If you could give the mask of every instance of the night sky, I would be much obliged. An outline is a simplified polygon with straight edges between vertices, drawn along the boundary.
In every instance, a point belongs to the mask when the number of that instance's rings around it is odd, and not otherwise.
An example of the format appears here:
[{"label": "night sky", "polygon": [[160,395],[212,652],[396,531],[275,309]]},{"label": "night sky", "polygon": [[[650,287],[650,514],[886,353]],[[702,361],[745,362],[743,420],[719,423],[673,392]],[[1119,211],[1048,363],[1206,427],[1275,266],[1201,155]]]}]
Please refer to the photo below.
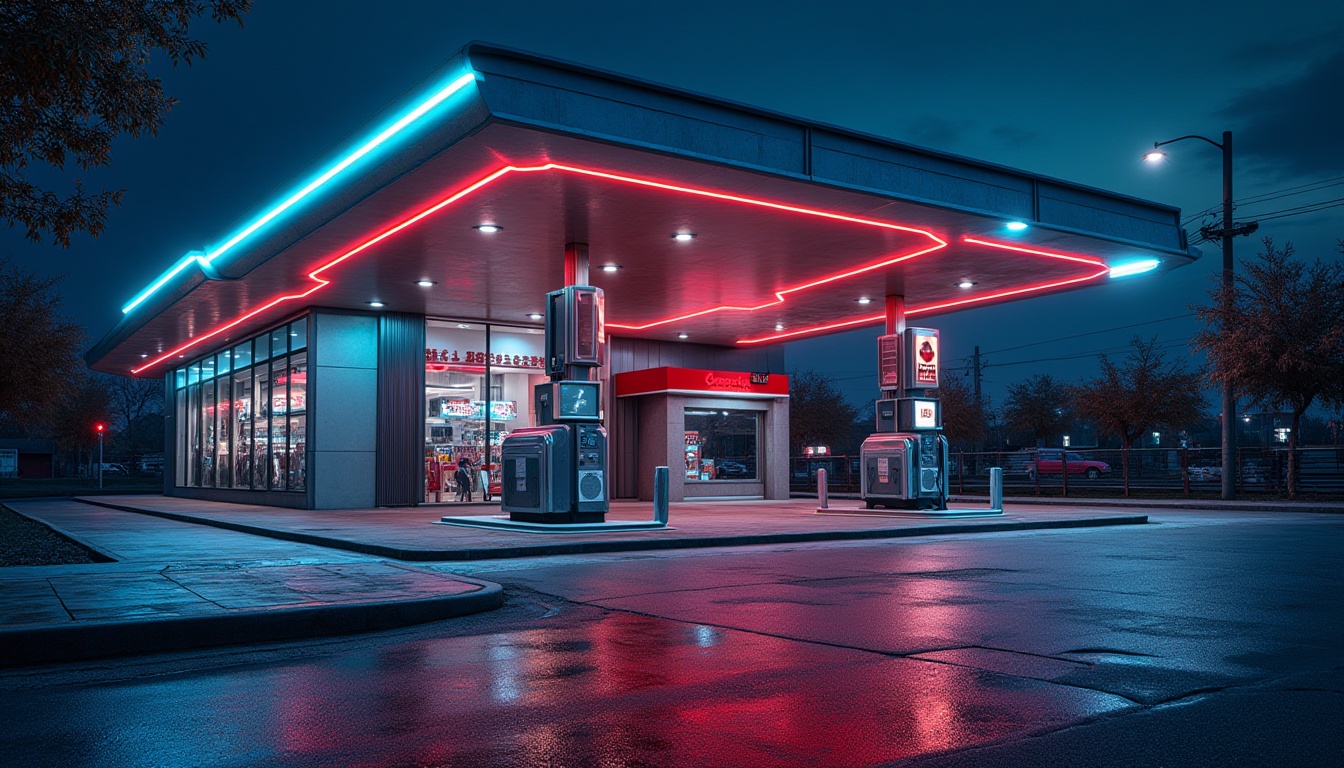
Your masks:
[{"label": "night sky", "polygon": [[[82,175],[86,183],[128,190],[101,238],[78,237],[70,249],[27,243],[13,230],[0,236],[0,246],[20,263],[45,274],[64,274],[65,310],[96,340],[118,320],[120,306],[183,254],[227,234],[247,212],[286,189],[306,166],[360,135],[361,125],[470,40],[486,41],[1179,207],[1186,216],[1220,205],[1220,153],[1202,142],[1180,142],[1160,168],[1139,161],[1153,141],[1197,132],[1218,140],[1223,129],[1235,131],[1237,198],[1274,197],[1240,207],[1238,220],[1344,197],[1344,7],[1338,0],[1082,3],[1077,0],[1021,3],[759,2],[598,3],[300,2],[259,2],[242,29],[199,24],[210,54],[191,68],[163,69],[168,92],[180,100],[157,138],[117,142],[111,169]],[[920,320],[941,330],[949,366],[978,346],[987,354],[986,390],[999,404],[1006,385],[1038,372],[1074,379],[1095,372],[1095,351],[1120,351],[1134,333],[1157,337],[1183,357],[1196,323],[1187,305],[1203,301],[1222,260],[1217,243],[1206,243],[1195,266],[1051,297]],[[875,395],[874,328],[788,346],[789,366],[833,372],[856,403]],[[1237,239],[1238,258],[1252,257],[1263,234],[1294,243],[1301,256],[1339,259],[1335,244],[1344,234],[1344,206],[1264,222],[1256,237]],[[1040,342],[1141,323],[1145,325],[1046,344]]]}]

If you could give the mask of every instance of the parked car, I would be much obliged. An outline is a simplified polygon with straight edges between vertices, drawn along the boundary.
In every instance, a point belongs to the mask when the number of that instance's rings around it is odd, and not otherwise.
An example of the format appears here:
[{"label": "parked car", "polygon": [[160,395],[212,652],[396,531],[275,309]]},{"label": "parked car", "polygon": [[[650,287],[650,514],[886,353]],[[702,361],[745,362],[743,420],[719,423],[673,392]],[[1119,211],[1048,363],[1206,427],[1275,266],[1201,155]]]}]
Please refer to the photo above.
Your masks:
[{"label": "parked car", "polygon": [[716,466],[716,475],[720,478],[745,478],[749,475],[747,466],[743,463],[731,461],[721,461]]},{"label": "parked car", "polygon": [[1032,449],[1027,452],[1030,456],[1026,466],[1026,474],[1030,479],[1038,476],[1063,474],[1067,457],[1067,470],[1069,475],[1082,475],[1090,479],[1097,479],[1110,472],[1110,465],[1100,461],[1090,460],[1075,452],[1065,452],[1061,449]]},{"label": "parked car", "polygon": [[1213,482],[1220,481],[1222,476],[1221,466],[1210,463],[1206,463],[1198,465],[1190,466],[1187,470],[1189,478],[1192,482]]},{"label": "parked car", "polygon": [[118,463],[114,463],[104,462],[102,465],[102,471],[104,475],[121,475],[123,476],[130,475],[125,465]]}]

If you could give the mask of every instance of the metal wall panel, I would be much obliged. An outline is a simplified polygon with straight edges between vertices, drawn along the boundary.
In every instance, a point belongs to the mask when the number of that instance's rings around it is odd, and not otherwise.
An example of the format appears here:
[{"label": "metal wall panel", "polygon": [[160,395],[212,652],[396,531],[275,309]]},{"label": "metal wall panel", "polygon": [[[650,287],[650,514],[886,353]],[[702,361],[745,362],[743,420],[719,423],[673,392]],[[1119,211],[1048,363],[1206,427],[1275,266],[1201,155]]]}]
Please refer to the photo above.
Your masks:
[{"label": "metal wall panel", "polygon": [[401,313],[386,313],[379,316],[377,404],[377,467],[376,490],[377,506],[406,506],[423,501],[424,404],[425,380],[425,318],[420,315]]}]

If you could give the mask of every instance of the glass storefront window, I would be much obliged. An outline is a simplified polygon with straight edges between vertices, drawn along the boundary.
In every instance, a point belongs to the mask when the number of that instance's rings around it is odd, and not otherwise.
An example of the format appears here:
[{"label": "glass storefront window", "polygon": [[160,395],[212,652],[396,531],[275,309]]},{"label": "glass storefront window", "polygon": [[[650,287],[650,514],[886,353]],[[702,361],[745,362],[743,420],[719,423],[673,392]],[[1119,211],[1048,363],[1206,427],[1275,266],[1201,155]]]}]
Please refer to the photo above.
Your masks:
[{"label": "glass storefront window", "polygon": [[306,353],[296,353],[291,357],[288,376],[288,409],[286,413],[288,440],[288,455],[286,461],[288,476],[288,490],[301,491],[306,489],[306,431],[307,397],[306,393],[307,375]]},{"label": "glass storefront window", "polygon": [[[271,456],[268,483],[271,490],[286,490],[287,486],[289,451],[288,453],[288,378],[286,361],[283,357],[272,362],[272,378],[270,436]],[[279,333],[288,334],[283,328]]]},{"label": "glass storefront window", "polygon": [[694,409],[688,408],[685,412],[685,477],[689,480],[756,480],[758,476],[757,458],[760,423],[760,413],[756,411]]},{"label": "glass storefront window", "polygon": [[468,495],[454,474],[464,457],[471,465],[471,500],[482,500],[486,494],[495,495],[501,480],[498,456],[503,438],[515,428],[535,425],[531,407],[533,386],[545,380],[543,355],[544,337],[540,329],[523,329],[429,320],[426,327],[425,472],[426,500],[465,501]]},{"label": "glass storefront window", "polygon": [[244,368],[253,364],[252,343],[249,341],[234,348],[232,353],[233,359],[233,367],[235,370]]},{"label": "glass storefront window", "polygon": [[231,449],[231,416],[232,409],[231,386],[233,379],[222,372],[215,382],[217,390],[216,401],[216,418],[215,433],[216,437],[215,482],[217,487],[226,488],[232,486]]},{"label": "glass storefront window", "polygon": [[288,348],[289,336],[289,330],[287,326],[273,330],[270,335],[271,343],[271,353],[272,357],[283,357]]},{"label": "glass storefront window", "polygon": [[300,320],[291,324],[289,328],[290,334],[290,348],[294,351],[305,349],[307,345],[307,324],[306,320]]},{"label": "glass storefront window", "polygon": [[[250,367],[234,371],[234,410],[231,430],[233,434],[234,460],[234,487],[249,488],[253,461],[253,446],[250,426],[253,414],[252,381],[252,370]],[[250,348],[247,356],[250,363]],[[239,357],[235,349],[235,360]]]},{"label": "glass storefront window", "polygon": [[306,491],[307,359],[306,320],[299,320],[174,371],[178,426],[176,483],[181,486],[287,491]]},{"label": "glass storefront window", "polygon": [[200,485],[201,433],[200,425],[201,419],[201,412],[200,383],[192,383],[186,389],[187,398],[186,423],[185,435],[186,439],[186,485],[195,486]]},{"label": "glass storefront window", "polygon": [[252,436],[253,452],[251,485],[253,489],[266,490],[269,476],[269,446],[270,442],[269,425],[270,390],[270,376],[269,367],[264,365],[254,368],[254,375]]}]

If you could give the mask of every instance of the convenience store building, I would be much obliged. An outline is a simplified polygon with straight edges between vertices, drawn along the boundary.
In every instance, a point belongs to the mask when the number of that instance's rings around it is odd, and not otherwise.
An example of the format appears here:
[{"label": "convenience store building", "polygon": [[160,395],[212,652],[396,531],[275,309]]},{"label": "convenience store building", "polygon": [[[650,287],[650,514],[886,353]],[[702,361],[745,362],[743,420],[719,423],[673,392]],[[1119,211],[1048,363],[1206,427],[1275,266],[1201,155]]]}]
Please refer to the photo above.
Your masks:
[{"label": "convenience store building", "polygon": [[495,467],[500,440],[513,429],[533,424],[531,388],[544,380],[542,318],[546,292],[577,281],[605,291],[608,359],[599,371],[611,441],[610,496],[650,498],[653,466],[673,466],[672,499],[788,497],[788,386],[782,343],[794,339],[883,324],[888,296],[919,324],[950,311],[1096,285],[1120,275],[1171,269],[1194,261],[1174,208],[911,146],[507,49],[473,43],[461,51],[419,89],[276,198],[262,203],[207,251],[186,254],[126,304],[122,319],[87,355],[92,368],[115,374],[165,377],[168,395],[165,494],[317,510],[407,505],[452,498],[425,469],[433,463]]}]

